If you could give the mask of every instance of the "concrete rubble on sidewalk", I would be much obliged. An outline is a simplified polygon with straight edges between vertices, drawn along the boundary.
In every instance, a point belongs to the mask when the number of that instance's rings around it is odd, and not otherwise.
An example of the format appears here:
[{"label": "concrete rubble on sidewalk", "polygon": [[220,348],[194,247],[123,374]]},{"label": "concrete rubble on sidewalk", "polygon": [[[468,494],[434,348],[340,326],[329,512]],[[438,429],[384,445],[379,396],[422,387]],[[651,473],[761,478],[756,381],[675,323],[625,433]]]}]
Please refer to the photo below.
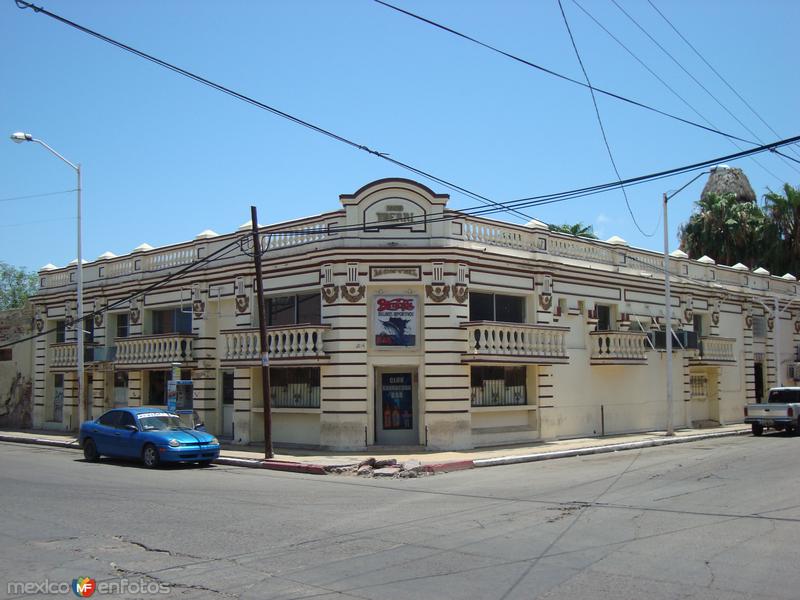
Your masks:
[{"label": "concrete rubble on sidewalk", "polygon": [[376,459],[371,457],[357,464],[344,466],[332,467],[326,470],[331,473],[346,475],[356,475],[362,477],[415,478],[421,476],[433,474],[433,470],[428,470],[419,460],[411,459],[400,463],[395,459]]}]

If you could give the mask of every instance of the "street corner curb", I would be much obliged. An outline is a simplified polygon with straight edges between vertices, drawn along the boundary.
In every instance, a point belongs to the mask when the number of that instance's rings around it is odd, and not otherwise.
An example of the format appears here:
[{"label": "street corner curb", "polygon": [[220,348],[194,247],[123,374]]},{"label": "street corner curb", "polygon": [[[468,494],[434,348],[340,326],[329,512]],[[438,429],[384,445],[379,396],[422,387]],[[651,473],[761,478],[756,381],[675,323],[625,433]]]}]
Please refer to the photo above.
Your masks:
[{"label": "street corner curb", "polygon": [[322,466],[317,464],[275,460],[264,460],[260,462],[260,466],[265,469],[288,472],[292,472],[319,475],[326,475],[327,473],[326,469]]},{"label": "street corner curb", "polygon": [[660,438],[631,442],[586,447],[560,451],[546,452],[528,455],[479,459],[474,460],[475,468],[533,462],[555,459],[590,455],[653,447],[725,437],[730,437],[748,434],[749,430],[739,430],[720,432],[713,432],[688,436],[683,436]]},{"label": "street corner curb", "polygon": [[471,460],[465,460],[426,464],[421,467],[426,472],[433,474],[464,470],[475,468],[475,461]]},{"label": "street corner curb", "polygon": [[221,456],[212,462],[213,464],[222,465],[251,468],[261,468],[262,461],[258,459],[245,459]]},{"label": "street corner curb", "polygon": [[38,445],[78,449],[80,446],[77,439],[67,441],[65,440],[54,440],[32,437],[12,436],[0,434],[0,442],[5,442],[25,444]]}]

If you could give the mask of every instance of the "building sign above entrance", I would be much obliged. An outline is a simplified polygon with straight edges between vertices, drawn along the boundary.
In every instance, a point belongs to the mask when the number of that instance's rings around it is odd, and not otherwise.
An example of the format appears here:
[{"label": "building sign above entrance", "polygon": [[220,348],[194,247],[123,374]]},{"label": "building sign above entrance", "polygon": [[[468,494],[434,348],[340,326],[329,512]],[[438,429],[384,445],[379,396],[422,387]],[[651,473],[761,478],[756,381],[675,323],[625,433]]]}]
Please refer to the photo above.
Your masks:
[{"label": "building sign above entrance", "polygon": [[386,295],[373,297],[373,320],[374,342],[376,346],[387,347],[410,347],[416,345],[417,327],[417,308],[418,300],[416,296],[402,295]]},{"label": "building sign above entrance", "polygon": [[376,267],[370,267],[370,281],[395,281],[399,280],[406,281],[418,281],[421,279],[420,266],[387,266]]}]

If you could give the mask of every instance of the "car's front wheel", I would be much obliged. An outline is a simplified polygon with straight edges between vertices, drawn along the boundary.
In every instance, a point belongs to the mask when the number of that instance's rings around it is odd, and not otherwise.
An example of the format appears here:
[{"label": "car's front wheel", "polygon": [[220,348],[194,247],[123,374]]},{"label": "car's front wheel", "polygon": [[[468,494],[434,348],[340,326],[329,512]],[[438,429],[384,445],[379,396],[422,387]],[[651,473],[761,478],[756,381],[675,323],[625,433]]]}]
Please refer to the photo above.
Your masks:
[{"label": "car's front wheel", "polygon": [[752,434],[755,436],[760,436],[763,434],[764,428],[762,424],[758,423],[752,423]]},{"label": "car's front wheel", "polygon": [[145,467],[149,468],[153,468],[159,465],[160,460],[158,450],[153,444],[146,444],[142,452],[142,461]]},{"label": "car's front wheel", "polygon": [[84,457],[87,461],[92,462],[96,462],[100,457],[94,442],[91,438],[87,438],[83,444],[83,449]]}]

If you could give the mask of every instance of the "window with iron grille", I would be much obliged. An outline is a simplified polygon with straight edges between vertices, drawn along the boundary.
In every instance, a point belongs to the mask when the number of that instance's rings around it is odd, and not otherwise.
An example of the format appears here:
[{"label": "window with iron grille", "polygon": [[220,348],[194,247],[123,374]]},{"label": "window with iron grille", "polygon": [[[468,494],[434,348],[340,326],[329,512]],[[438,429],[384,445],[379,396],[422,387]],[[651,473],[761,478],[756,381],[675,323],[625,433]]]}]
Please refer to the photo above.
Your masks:
[{"label": "window with iron grille", "polygon": [[514,406],[527,404],[526,383],[526,367],[473,366],[471,370],[471,405],[476,407],[487,406]]},{"label": "window with iron grille", "polygon": [[708,378],[704,375],[692,375],[690,379],[691,397],[699,399],[707,397],[708,389]]},{"label": "window with iron grille", "polygon": [[753,316],[752,321],[753,338],[757,339],[766,339],[766,318],[762,316]]},{"label": "window with iron grille", "polygon": [[316,367],[290,367],[288,368],[270,368],[270,385],[271,407],[276,408],[320,408],[320,369]]}]

